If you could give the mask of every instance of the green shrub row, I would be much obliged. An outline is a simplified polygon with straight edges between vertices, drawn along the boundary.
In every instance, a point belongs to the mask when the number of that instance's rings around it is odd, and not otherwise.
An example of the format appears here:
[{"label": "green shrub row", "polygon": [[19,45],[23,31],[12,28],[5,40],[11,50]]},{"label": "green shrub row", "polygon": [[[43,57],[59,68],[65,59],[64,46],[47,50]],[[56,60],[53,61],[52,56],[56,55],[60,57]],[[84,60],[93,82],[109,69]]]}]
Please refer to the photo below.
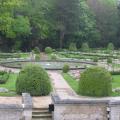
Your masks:
[{"label": "green shrub row", "polygon": [[0,53],[0,58],[6,59],[7,58],[20,58],[22,56],[20,54],[14,53]]},{"label": "green shrub row", "polygon": [[111,71],[111,75],[120,75],[120,71]]}]

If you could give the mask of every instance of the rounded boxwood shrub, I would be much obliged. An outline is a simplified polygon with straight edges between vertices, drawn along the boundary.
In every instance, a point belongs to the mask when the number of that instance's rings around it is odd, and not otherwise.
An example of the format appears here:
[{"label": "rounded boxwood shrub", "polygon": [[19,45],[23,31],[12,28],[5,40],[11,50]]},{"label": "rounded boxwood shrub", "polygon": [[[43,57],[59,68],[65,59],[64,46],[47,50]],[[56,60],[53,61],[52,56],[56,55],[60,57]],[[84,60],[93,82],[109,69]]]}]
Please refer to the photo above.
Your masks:
[{"label": "rounded boxwood shrub", "polygon": [[35,59],[36,61],[40,61],[40,54],[36,54]]},{"label": "rounded boxwood shrub", "polygon": [[52,48],[50,47],[46,47],[45,50],[46,55],[47,54],[51,54],[52,52]]},{"label": "rounded boxwood shrub", "polygon": [[98,57],[94,57],[93,60],[93,62],[98,62]]},{"label": "rounded boxwood shrub", "polygon": [[108,64],[112,64],[112,58],[108,57],[110,58],[107,58],[107,62]]},{"label": "rounded boxwood shrub", "polygon": [[41,67],[37,65],[30,64],[30,65],[25,66],[20,72],[17,79],[16,84],[16,92],[19,94],[25,93],[25,92],[29,93],[33,96],[44,96],[49,94],[51,90],[51,84],[50,79],[46,71]]},{"label": "rounded boxwood shrub", "polygon": [[63,67],[63,73],[67,73],[70,69],[69,65],[67,64],[66,63]]},{"label": "rounded boxwood shrub", "polygon": [[51,60],[57,60],[57,58],[56,54],[52,54],[51,56]]},{"label": "rounded boxwood shrub", "polygon": [[95,67],[93,68],[88,68],[85,72],[84,71],[81,75],[79,83],[79,94],[87,96],[94,96],[98,97],[109,96],[111,95],[112,89],[111,80],[112,78],[109,72],[104,69],[104,68]]},{"label": "rounded boxwood shrub", "polygon": [[40,54],[40,49],[37,47],[34,48],[34,53],[36,54]]},{"label": "rounded boxwood shrub", "polygon": [[70,43],[69,48],[70,51],[77,51],[76,43]]}]

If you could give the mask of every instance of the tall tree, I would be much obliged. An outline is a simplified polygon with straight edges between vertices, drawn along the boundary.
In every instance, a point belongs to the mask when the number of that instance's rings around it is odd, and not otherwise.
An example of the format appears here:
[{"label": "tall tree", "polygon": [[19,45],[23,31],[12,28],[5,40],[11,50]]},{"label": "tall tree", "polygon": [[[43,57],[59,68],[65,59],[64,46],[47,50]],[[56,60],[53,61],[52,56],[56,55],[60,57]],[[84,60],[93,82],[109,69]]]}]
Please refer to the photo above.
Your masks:
[{"label": "tall tree", "polygon": [[[19,29],[19,27],[22,27],[23,28],[21,34],[27,32],[25,33],[28,33],[30,31],[29,26],[29,20],[26,18],[21,16],[21,17],[17,15],[16,16],[15,9],[16,9],[22,6],[20,5],[23,5],[23,1],[21,0],[1,0],[0,3],[0,14],[1,12],[0,17],[0,27],[1,25],[0,29],[0,33],[1,32],[7,36],[5,37],[11,38],[15,38],[17,35],[16,34],[20,34],[19,32],[16,33],[17,29]],[[23,21],[26,21],[26,25],[28,25],[27,28],[28,28],[26,31],[26,27],[24,32],[24,25],[25,25]],[[16,30],[16,28],[14,24],[17,23],[18,25]],[[19,24],[18,22],[19,20]]]},{"label": "tall tree", "polygon": [[54,6],[53,5],[52,17],[55,24],[55,28],[54,28],[57,32],[59,36],[60,44],[60,48],[64,47],[63,46],[63,41],[65,37],[65,35],[71,35],[75,33],[75,32],[79,30],[79,16],[80,8],[79,4],[80,4],[79,0],[54,0],[53,4]]},{"label": "tall tree", "polygon": [[95,15],[96,20],[98,29],[99,29],[101,36],[101,40],[100,44],[98,43],[99,45],[104,47],[105,46],[110,42],[116,43],[115,42],[117,38],[116,39],[117,28],[118,22],[117,7],[117,0],[87,0],[87,2],[91,9]]}]

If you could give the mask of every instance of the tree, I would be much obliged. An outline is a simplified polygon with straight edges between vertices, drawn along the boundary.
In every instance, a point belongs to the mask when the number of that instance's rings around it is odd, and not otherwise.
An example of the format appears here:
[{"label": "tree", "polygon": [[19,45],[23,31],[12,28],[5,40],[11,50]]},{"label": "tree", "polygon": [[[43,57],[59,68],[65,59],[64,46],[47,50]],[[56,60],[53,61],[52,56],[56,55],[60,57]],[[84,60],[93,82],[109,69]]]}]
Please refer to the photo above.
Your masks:
[{"label": "tree", "polygon": [[[0,2],[0,14],[1,12],[0,19],[0,37],[2,37],[2,39],[0,39],[3,47],[4,45],[3,46],[4,42],[7,46],[9,43],[9,47],[10,49],[11,45],[16,46],[13,44],[17,44],[16,40],[23,40],[19,37],[24,36],[25,38],[25,36],[30,34],[30,29],[31,31],[30,26],[29,19],[26,17],[22,15],[18,14],[17,10],[20,9],[21,5],[22,6],[26,4],[22,1],[24,0],[3,0],[1,1]],[[14,43],[13,41],[14,39]],[[20,41],[19,43],[21,43]],[[3,39],[4,38],[6,39]]]},{"label": "tree", "polygon": [[40,44],[41,40],[43,40],[49,37],[47,36],[50,34],[50,30],[48,29],[52,26],[51,25],[47,16],[49,16],[46,14],[50,11],[51,5],[51,4],[49,0],[23,0],[26,2],[26,6],[22,7],[21,10],[21,14],[25,14],[25,17],[26,15],[29,19],[31,27],[31,33],[29,37],[31,43],[30,43],[33,48],[36,46],[40,47],[42,46],[37,46]]},{"label": "tree", "polygon": [[80,9],[80,4],[79,0],[54,0],[53,5],[54,3],[52,14],[53,21],[55,22],[55,28],[54,28],[58,34],[59,36],[60,44],[60,48],[64,47],[63,46],[63,41],[66,35],[72,35],[79,30],[79,19],[80,21],[79,17]]},{"label": "tree", "polygon": [[1,12],[0,19],[0,30],[2,33],[3,34],[7,35],[5,36],[9,38],[15,38],[19,33],[19,35],[23,35],[24,32],[24,36],[26,32],[27,33],[29,34],[30,33],[29,20],[25,17],[16,15],[15,10],[16,9],[23,5],[23,1],[21,0],[4,0],[6,1],[2,1],[0,4],[0,14]]},{"label": "tree", "polygon": [[110,42],[112,42],[118,46],[120,46],[116,44],[116,41],[118,41],[116,37],[117,37],[116,35],[118,26],[119,18],[118,20],[117,7],[117,0],[87,0],[87,2],[89,6],[93,13],[94,13],[97,25],[97,29],[98,28],[100,32],[101,40],[97,43],[98,45],[103,47]]},{"label": "tree", "polygon": [[118,8],[118,19],[119,19],[117,32],[117,36],[118,40],[116,42],[117,47],[119,47],[120,43],[120,3],[119,1]]}]

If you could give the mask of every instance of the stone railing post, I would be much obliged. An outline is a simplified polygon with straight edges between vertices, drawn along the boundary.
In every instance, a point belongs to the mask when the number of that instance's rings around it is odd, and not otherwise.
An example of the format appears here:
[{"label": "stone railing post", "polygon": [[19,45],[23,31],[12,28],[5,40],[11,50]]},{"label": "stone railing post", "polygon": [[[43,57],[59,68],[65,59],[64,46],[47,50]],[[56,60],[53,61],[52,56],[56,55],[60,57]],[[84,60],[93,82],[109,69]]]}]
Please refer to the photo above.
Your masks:
[{"label": "stone railing post", "polygon": [[22,93],[22,97],[23,111],[23,117],[24,115],[23,119],[26,120],[32,120],[32,98],[29,93]]},{"label": "stone railing post", "polygon": [[109,102],[110,114],[109,112],[110,120],[120,120],[120,97],[119,100],[112,100]]}]

